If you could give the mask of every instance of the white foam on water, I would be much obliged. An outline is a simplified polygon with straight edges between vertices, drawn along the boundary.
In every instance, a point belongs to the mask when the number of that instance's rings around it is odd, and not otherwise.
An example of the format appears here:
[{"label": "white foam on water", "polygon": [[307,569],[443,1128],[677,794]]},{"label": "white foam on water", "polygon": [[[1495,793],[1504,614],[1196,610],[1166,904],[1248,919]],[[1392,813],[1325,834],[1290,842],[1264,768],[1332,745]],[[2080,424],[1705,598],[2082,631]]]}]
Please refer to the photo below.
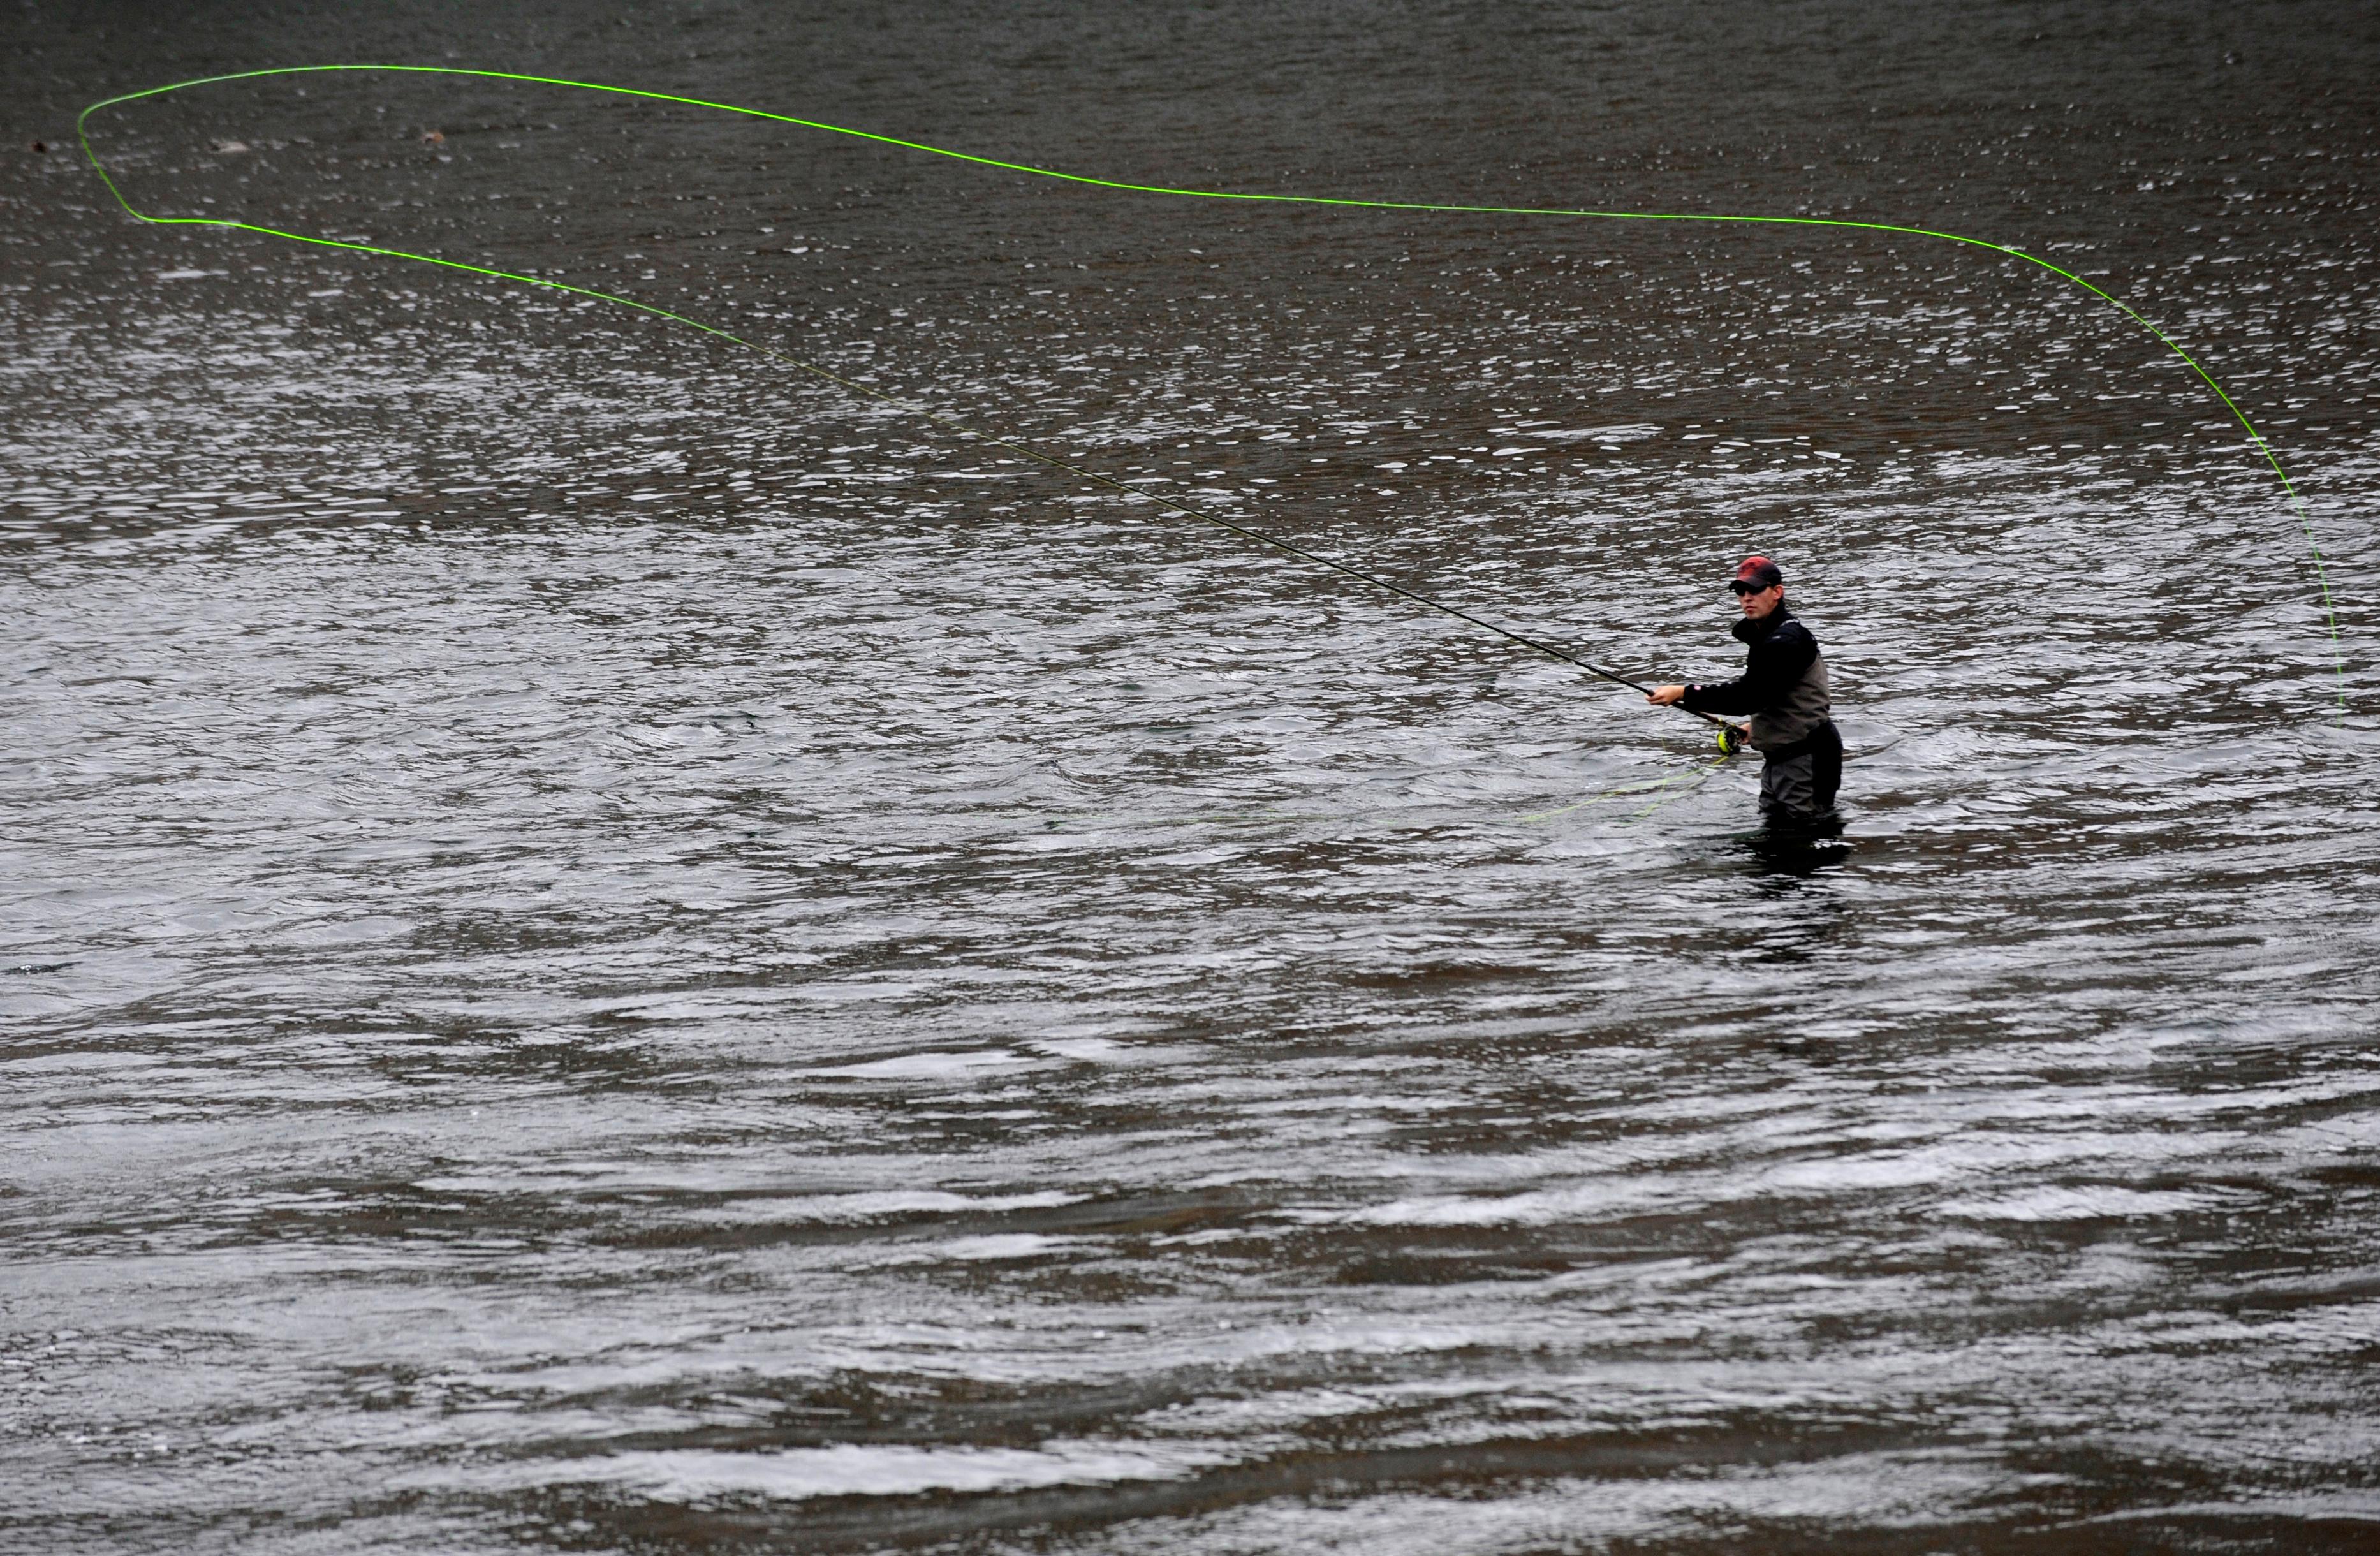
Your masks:
[{"label": "white foam on water", "polygon": [[519,1489],[542,1486],[610,1485],[662,1501],[697,1502],[730,1496],[755,1496],[789,1501],[838,1497],[903,1496],[939,1491],[975,1493],[1175,1479],[1232,1460],[1232,1454],[1200,1444],[1125,1445],[1093,1441],[1053,1441],[1037,1449],[925,1447],[898,1444],[852,1444],[754,1453],[689,1450],[641,1451],[407,1477],[406,1485]]},{"label": "white foam on water", "polygon": [[818,1067],[808,1072],[817,1076],[881,1079],[917,1078],[921,1079],[963,1078],[979,1072],[1026,1067],[1038,1062],[1033,1056],[1004,1048],[957,1052],[932,1052],[900,1055],[853,1064]]},{"label": "white foam on water", "polygon": [[2213,1209],[2231,1197],[2210,1191],[2166,1190],[2136,1190],[2110,1185],[2044,1186],[1997,1197],[1947,1201],[1933,1208],[1933,1213],[1942,1217],[2022,1222],[2046,1222],[2164,1216]]},{"label": "white foam on water", "polygon": [[1085,1195],[1057,1190],[1002,1196],[973,1196],[937,1190],[884,1190],[844,1194],[736,1199],[725,1205],[704,1208],[703,1219],[738,1222],[849,1224],[880,1220],[922,1216],[982,1214],[1058,1207],[1079,1202]]}]

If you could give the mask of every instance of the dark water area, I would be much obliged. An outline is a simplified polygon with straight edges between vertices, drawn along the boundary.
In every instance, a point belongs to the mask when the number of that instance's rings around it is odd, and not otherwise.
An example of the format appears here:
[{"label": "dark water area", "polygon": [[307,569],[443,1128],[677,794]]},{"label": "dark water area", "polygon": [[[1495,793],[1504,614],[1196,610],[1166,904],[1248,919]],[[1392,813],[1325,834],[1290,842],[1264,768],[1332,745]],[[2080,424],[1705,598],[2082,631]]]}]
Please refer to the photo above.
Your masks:
[{"label": "dark water area", "polygon": [[[2367,6],[69,6],[10,2],[0,28],[0,1549],[27,1551],[2367,1551],[2380,1548],[2380,760],[2370,580],[2380,572],[2380,24]],[[447,271],[124,217],[70,147],[85,103],[215,71],[362,60],[527,71],[705,97],[1112,179],[1270,193],[1888,221],[2011,243],[2085,277],[2174,335],[2271,441],[2302,510],[2206,383],[2118,309],[2007,253],[1907,235],[1210,203],[1066,185],[793,127],[513,82],[327,75],[211,86],[96,115],[92,140],[138,204],[423,252],[633,296],[1389,577],[1643,679],[1717,678],[1738,662],[1720,582],[1747,550],[1777,555],[1828,656],[1850,754],[1840,841],[1780,845],[1755,826],[1755,764],[1570,667],[678,325]]]}]

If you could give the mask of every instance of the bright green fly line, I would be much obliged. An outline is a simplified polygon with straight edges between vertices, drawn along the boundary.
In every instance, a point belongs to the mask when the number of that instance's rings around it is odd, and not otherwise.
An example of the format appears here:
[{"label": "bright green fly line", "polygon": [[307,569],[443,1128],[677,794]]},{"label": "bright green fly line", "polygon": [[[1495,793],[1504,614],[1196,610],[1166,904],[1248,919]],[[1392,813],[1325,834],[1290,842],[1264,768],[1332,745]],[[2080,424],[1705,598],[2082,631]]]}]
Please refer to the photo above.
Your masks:
[{"label": "bright green fly line", "polygon": [[2111,305],[2184,362],[2222,403],[2280,481],[2301,521],[2333,645],[2339,715],[2346,716],[2343,651],[2324,561],[2307,505],[2272,448],[2243,410],[2198,360],[2155,323],[2108,291],[2047,260],[2006,244],[1929,228],[1836,218],[1667,213],[1400,201],[1178,188],[1107,179],[1015,163],[764,110],[643,90],[510,72],[407,65],[327,65],[265,68],[196,79],[105,99],[82,109],[76,126],[84,155],[123,210],[144,224],[209,225],[313,245],[420,262],[608,302],[666,319],[756,351],[853,392],[1050,467],[1175,510],[1459,618],[1614,682],[1642,690],[1642,686],[1552,646],[1268,534],[970,426],[697,319],[626,297],[438,257],[296,233],[224,218],[152,216],[130,204],[91,147],[87,120],[101,109],[200,86],[287,75],[349,72],[411,74],[486,79],[574,89],[703,108],[831,133],[1010,172],[1123,192],[1208,200],[1401,212],[1852,229],[1940,240],[2005,255],[2035,265]]}]

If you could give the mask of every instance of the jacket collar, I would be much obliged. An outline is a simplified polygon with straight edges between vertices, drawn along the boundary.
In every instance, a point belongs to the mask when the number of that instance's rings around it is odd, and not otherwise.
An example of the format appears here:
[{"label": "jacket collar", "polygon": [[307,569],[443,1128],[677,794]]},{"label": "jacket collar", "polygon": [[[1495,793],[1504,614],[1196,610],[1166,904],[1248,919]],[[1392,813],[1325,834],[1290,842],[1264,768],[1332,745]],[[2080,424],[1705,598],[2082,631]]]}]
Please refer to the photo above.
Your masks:
[{"label": "jacket collar", "polygon": [[1742,642],[1749,644],[1771,635],[1792,618],[1787,602],[1780,601],[1775,610],[1763,619],[1740,618],[1731,628],[1731,635]]}]

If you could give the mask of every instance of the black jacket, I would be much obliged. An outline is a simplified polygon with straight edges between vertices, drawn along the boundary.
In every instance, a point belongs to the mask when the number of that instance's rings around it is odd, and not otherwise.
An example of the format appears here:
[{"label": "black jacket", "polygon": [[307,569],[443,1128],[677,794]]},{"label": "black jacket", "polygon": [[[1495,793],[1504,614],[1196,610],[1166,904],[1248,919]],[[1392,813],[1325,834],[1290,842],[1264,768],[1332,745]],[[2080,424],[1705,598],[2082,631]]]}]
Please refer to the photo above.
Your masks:
[{"label": "black jacket", "polygon": [[1744,674],[1729,682],[1688,687],[1682,705],[1690,711],[1725,715],[1754,715],[1754,744],[1764,748],[1801,740],[1828,718],[1828,702],[1823,668],[1812,672],[1820,660],[1819,645],[1808,628],[1781,602],[1767,618],[1739,620],[1731,633],[1748,647]]}]

